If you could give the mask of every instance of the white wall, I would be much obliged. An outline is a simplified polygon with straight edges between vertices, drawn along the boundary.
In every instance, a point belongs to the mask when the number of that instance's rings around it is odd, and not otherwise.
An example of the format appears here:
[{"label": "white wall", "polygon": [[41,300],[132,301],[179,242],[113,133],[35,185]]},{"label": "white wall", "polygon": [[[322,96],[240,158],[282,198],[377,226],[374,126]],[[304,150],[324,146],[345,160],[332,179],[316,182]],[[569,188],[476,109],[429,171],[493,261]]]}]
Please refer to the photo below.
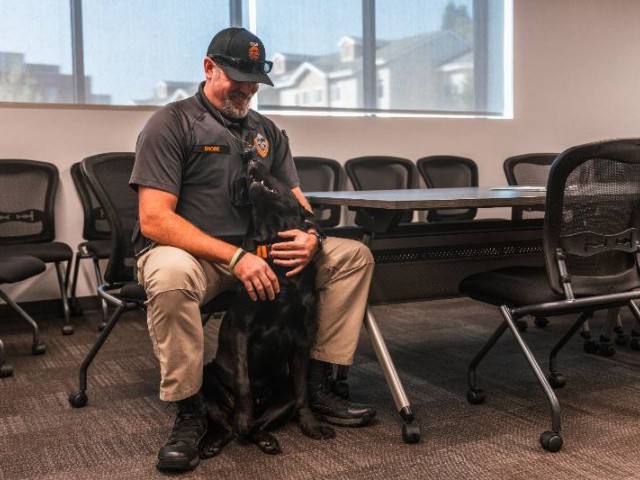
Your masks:
[{"label": "white wall", "polygon": [[[640,136],[640,17],[640,0],[514,0],[515,116],[513,120],[481,119],[383,118],[287,116],[272,116],[276,123],[288,131],[294,155],[323,155],[343,161],[351,157],[373,153],[403,156],[413,159],[430,154],[456,154],[470,156],[479,163],[481,185],[505,184],[501,161],[509,155],[538,151],[560,151],[573,145],[606,138]],[[69,173],[70,165],[88,155],[109,151],[130,151],[134,149],[136,135],[152,111],[109,110],[65,108],[0,108],[0,157],[47,160],[59,166],[62,180],[57,203],[57,237],[74,247],[81,241],[82,213]],[[54,298],[58,296],[54,273],[50,268],[44,276],[6,289],[20,301]],[[90,295],[89,283],[81,286],[80,295]],[[88,261],[84,277],[91,279]],[[496,211],[485,214],[496,217]]]}]

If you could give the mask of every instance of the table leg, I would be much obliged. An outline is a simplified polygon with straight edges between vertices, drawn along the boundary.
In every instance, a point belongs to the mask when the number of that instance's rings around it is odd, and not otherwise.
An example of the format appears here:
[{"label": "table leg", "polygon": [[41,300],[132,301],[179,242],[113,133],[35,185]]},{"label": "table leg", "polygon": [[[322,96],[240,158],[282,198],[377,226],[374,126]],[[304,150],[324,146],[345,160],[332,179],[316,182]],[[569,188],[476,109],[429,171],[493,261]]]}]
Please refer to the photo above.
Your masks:
[{"label": "table leg", "polygon": [[413,424],[414,416],[409,402],[386,345],[370,307],[367,307],[364,324],[370,337],[375,352],[386,379],[387,384],[392,394],[395,405],[404,423],[402,429],[402,438],[405,443],[417,443],[420,439],[420,429],[418,425]]}]

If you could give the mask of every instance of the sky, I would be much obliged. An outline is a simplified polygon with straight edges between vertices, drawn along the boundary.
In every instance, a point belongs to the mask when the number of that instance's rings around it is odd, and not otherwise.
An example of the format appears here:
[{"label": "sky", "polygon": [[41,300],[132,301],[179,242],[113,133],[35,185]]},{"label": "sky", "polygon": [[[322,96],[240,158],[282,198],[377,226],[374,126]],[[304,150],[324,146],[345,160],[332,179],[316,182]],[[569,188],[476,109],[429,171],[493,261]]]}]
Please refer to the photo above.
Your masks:
[{"label": "sky", "polygon": [[[229,25],[228,0],[84,0],[82,4],[85,59],[85,72],[92,77],[92,92],[111,94],[118,103],[125,103],[128,98],[147,98],[153,94],[153,88],[158,80],[198,81],[203,78],[202,60],[212,36],[219,30]],[[246,27],[255,25],[255,30],[265,44],[269,58],[274,52],[323,54],[335,51],[338,40],[345,35],[362,36],[361,0],[244,0],[243,20]],[[71,73],[70,0],[0,0],[0,51],[25,53],[27,62],[60,65],[62,73]],[[439,29],[443,9],[450,0],[376,0],[376,31],[379,39],[392,39]],[[472,0],[453,0],[457,4],[467,5],[470,13]],[[256,12],[256,19],[249,18],[249,12]]]}]

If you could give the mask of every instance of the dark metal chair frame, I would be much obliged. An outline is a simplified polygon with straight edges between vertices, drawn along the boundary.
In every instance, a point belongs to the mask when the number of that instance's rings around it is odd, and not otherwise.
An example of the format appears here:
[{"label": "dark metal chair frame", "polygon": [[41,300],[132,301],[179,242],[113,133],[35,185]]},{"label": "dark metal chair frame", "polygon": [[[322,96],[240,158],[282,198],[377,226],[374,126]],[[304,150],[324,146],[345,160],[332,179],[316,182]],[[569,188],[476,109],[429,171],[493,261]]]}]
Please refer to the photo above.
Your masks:
[{"label": "dark metal chair frame", "polygon": [[[508,184],[516,186],[520,185],[533,186],[546,186],[547,178],[538,178],[532,183],[527,177],[518,171],[529,166],[535,168],[536,171],[543,170],[549,170],[558,153],[529,153],[509,157],[504,160],[503,164],[503,168]],[[521,220],[526,217],[529,218],[541,218],[543,215],[543,210],[534,208],[513,207],[512,212],[512,218],[515,220]],[[527,212],[537,212],[528,215]]]},{"label": "dark metal chair frame", "polygon": [[[0,284],[12,284],[33,277],[45,271],[46,265],[40,260],[34,257],[26,256],[10,256],[0,255]],[[17,312],[19,316],[27,322],[32,327],[32,355],[39,355],[46,352],[46,346],[40,339],[39,328],[35,320],[12,299],[4,290],[0,288],[0,297]],[[3,341],[0,338],[0,378],[8,377],[13,374],[13,370],[12,366],[8,364]]]},{"label": "dark metal chair frame", "polygon": [[[542,433],[540,443],[545,450],[556,452],[562,447],[559,401],[553,389],[563,387],[566,382],[557,369],[556,357],[558,352],[579,329],[592,312],[628,306],[638,321],[640,311],[632,301],[640,299],[640,139],[624,139],[592,143],[571,148],[559,155],[552,165],[547,186],[544,231],[544,244],[546,267],[512,267],[472,275],[461,282],[460,291],[473,299],[498,306],[504,319],[469,365],[467,400],[473,404],[483,403],[485,392],[477,387],[476,376],[477,366],[506,330],[510,330],[544,392],[551,406],[551,429]],[[546,379],[542,370],[519,331],[516,320],[526,315],[553,316],[580,313],[579,317],[551,351],[549,359],[550,375]]]},{"label": "dark metal chair frame", "polygon": [[[105,213],[92,192],[89,184],[82,171],[80,162],[76,162],[70,169],[72,179],[80,200],[83,211],[83,235],[84,241],[78,244],[75,256],[70,293],[70,306],[73,313],[77,314],[81,313],[76,294],[80,263],[83,259],[91,259],[96,280],[96,287],[103,283],[100,260],[105,260],[109,258],[110,247],[111,243],[110,239],[111,235]],[[99,329],[103,329],[109,314],[106,300],[101,298],[101,303],[103,319]],[[99,228],[100,222],[107,223],[107,229]]]},{"label": "dark metal chair frame", "polygon": [[[14,176],[12,181],[17,182],[21,176],[40,175],[47,179],[44,186],[43,204],[36,209],[27,205],[33,205],[35,192],[23,191],[20,203],[25,205],[24,209],[17,211],[0,211],[0,222],[41,226],[36,233],[20,233],[20,229],[14,230],[14,234],[0,236],[0,246],[5,255],[32,256],[41,260],[45,263],[54,263],[60,292],[65,323],[62,328],[62,333],[68,335],[73,333],[73,327],[70,320],[70,310],[67,294],[71,262],[73,255],[71,248],[66,244],[55,240],[55,201],[59,183],[59,170],[53,163],[24,159],[0,159],[0,175]],[[18,205],[14,204],[10,208],[22,208]],[[67,264],[63,273],[62,262]],[[0,200],[0,210],[5,208]],[[30,189],[25,184],[25,190]]]},{"label": "dark metal chair frame", "polygon": [[[85,158],[81,163],[82,170],[105,213],[111,229],[111,253],[104,274],[104,283],[97,288],[100,296],[116,307],[103,330],[83,361],[79,370],[79,382],[78,389],[70,393],[68,400],[71,406],[76,408],[84,407],[87,403],[87,370],[124,312],[145,309],[146,295],[143,288],[136,280],[133,267],[135,260],[133,253],[132,237],[137,211],[137,194],[127,185],[133,166],[134,158],[132,154],[114,152],[100,154]],[[208,314],[226,310],[234,294],[229,291],[219,295],[202,307],[201,312]]]},{"label": "dark metal chair frame", "polygon": [[[479,182],[478,165],[471,158],[453,155],[433,155],[420,158],[416,161],[417,169],[428,188],[473,187],[477,187]],[[477,213],[477,208],[469,208],[467,209],[453,209],[429,210],[427,214],[427,222],[459,221],[466,221],[474,219]],[[446,172],[457,173],[457,175],[448,175],[445,181],[441,172]],[[460,182],[460,178],[468,181]]]},{"label": "dark metal chair frame", "polygon": [[[406,158],[393,156],[369,155],[349,159],[345,162],[344,166],[348,176],[355,190],[378,190],[392,188],[401,188],[410,189],[418,187],[418,172],[415,164],[410,160]],[[386,178],[385,173],[389,174],[389,168],[400,167],[406,176],[406,182],[402,185],[397,184],[390,186],[374,185],[366,183],[359,172],[363,170],[376,171],[382,175],[378,178]],[[414,210],[405,210],[400,219],[400,223],[408,223],[412,222]]]},{"label": "dark metal chair frame", "polygon": [[[322,157],[308,156],[295,156],[294,161],[300,181],[300,186],[303,191],[311,189],[315,191],[339,191],[344,189],[346,182],[346,174],[341,164],[337,160]],[[341,216],[341,206],[315,206],[314,211],[317,221],[321,227],[326,228],[336,227],[340,224]],[[321,188],[309,187],[307,185],[315,184],[317,180],[322,180],[324,177],[332,182],[321,184]],[[321,175],[323,170],[329,170],[332,175]],[[329,212],[329,216],[325,218],[325,212]]]}]

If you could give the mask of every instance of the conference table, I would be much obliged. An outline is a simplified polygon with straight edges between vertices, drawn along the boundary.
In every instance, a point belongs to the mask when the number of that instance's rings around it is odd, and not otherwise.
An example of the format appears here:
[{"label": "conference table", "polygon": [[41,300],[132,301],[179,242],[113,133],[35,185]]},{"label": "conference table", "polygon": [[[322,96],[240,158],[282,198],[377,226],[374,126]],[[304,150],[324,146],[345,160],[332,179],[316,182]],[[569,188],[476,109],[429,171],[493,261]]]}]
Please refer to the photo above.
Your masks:
[{"label": "conference table", "polygon": [[[322,207],[337,205],[356,211],[355,222],[363,231],[362,241],[370,246],[375,235],[392,231],[397,227],[404,210],[452,209],[469,208],[524,207],[539,210],[543,209],[546,197],[545,189],[541,187],[499,186],[501,187],[479,187],[352,191],[305,192],[305,196],[312,205]],[[402,438],[405,443],[417,443],[421,435],[419,426],[414,423],[414,417],[411,406],[380,330],[370,307],[367,307],[364,324],[392,395],[397,410],[403,422],[402,429]]]}]

